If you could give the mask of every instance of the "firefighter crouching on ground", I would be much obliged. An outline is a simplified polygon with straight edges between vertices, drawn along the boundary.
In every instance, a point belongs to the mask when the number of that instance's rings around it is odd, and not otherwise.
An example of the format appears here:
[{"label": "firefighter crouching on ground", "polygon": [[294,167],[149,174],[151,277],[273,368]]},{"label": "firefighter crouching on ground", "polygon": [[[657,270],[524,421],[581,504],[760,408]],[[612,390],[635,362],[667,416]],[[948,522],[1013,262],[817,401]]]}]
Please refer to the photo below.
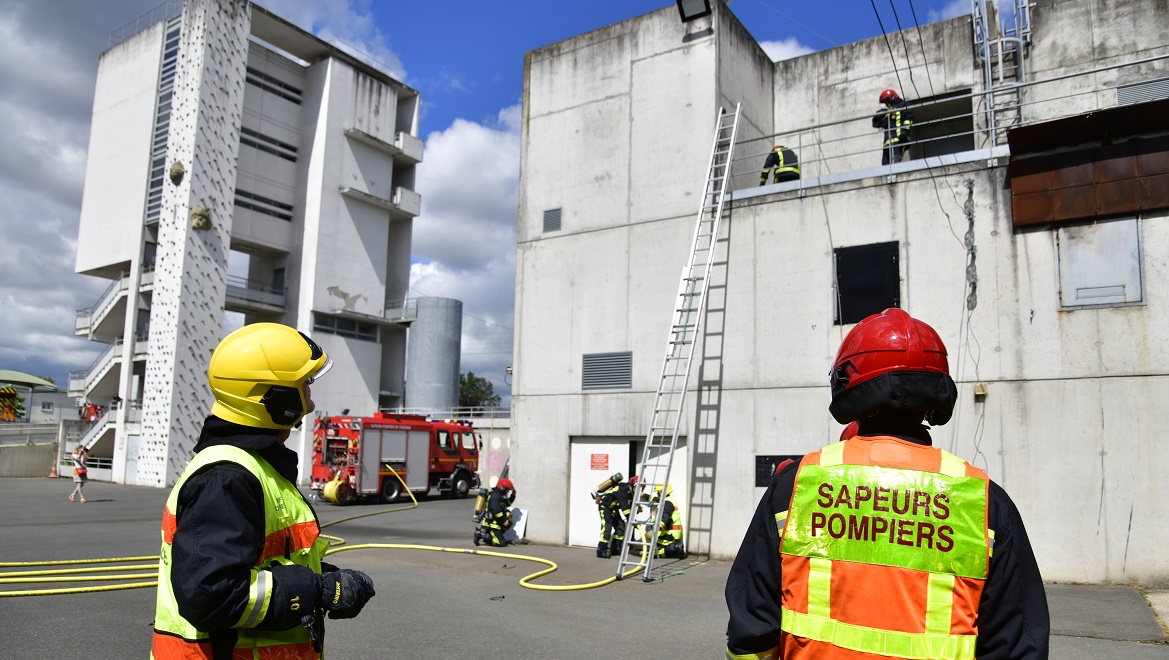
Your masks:
[{"label": "firefighter crouching on ground", "polygon": [[[671,558],[686,559],[687,555],[683,543],[683,531],[680,511],[669,498],[672,494],[672,484],[667,484],[666,488],[660,528],[658,534],[656,545],[657,556],[663,558]],[[655,500],[661,500],[661,485],[655,487]]]},{"label": "firefighter crouching on ground", "polygon": [[933,447],[925,422],[937,426],[949,421],[957,396],[942,340],[932,328],[897,308],[861,320],[843,341],[831,374],[831,413],[839,423],[859,422],[858,435],[815,451],[773,476],[754,515],[728,577],[725,594],[729,612],[726,658],[840,659],[865,658],[929,658],[998,660],[1027,660],[1048,658],[1049,617],[1043,584],[1020,514],[1005,491],[980,470],[953,455]]},{"label": "firefighter crouching on ground", "polygon": [[512,527],[513,522],[510,507],[514,501],[516,493],[510,479],[504,478],[499,480],[489,495],[486,509],[476,532],[474,541],[476,546],[481,543],[497,547],[509,545],[510,541],[503,538],[504,534]]},{"label": "firefighter crouching on ground", "polygon": [[320,658],[323,642],[325,611],[331,619],[355,617],[375,592],[371,579],[359,571],[337,568],[321,561],[329,544],[319,537],[319,524],[314,511],[295,486],[299,457],[284,445],[292,428],[314,409],[309,384],[329,370],[331,361],[317,344],[294,328],[274,323],[254,323],[225,336],[212,355],[208,375],[215,402],[194,448],[195,454],[170,493],[163,514],[161,555],[151,657],[158,660],[174,657],[220,659],[239,657]]},{"label": "firefighter crouching on ground", "polygon": [[628,483],[621,481],[621,473],[617,473],[601,484],[593,495],[598,508],[601,526],[596,556],[600,558],[610,558],[614,552],[620,554],[628,519],[632,506],[632,486],[637,484],[637,476],[632,477]]}]

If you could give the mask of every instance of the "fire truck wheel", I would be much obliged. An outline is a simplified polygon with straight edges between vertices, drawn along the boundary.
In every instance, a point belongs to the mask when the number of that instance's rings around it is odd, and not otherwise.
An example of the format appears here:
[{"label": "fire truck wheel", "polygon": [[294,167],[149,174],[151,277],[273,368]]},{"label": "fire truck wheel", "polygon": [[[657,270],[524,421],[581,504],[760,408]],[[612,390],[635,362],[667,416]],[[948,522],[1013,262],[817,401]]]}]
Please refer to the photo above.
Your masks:
[{"label": "fire truck wheel", "polygon": [[470,476],[464,471],[460,470],[452,478],[451,496],[460,499],[468,497],[470,490]]},{"label": "fire truck wheel", "polygon": [[401,497],[401,485],[396,478],[390,476],[383,479],[381,490],[381,501],[384,503],[394,503]]}]

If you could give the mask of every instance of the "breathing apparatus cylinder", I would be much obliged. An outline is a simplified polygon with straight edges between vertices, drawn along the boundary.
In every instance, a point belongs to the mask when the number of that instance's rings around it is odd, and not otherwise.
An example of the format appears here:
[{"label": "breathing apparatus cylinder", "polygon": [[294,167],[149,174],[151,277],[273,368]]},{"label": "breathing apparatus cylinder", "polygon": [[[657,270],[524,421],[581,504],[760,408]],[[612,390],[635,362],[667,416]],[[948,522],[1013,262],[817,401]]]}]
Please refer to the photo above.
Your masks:
[{"label": "breathing apparatus cylinder", "polygon": [[488,489],[484,488],[480,488],[475,503],[473,516],[473,520],[479,520],[483,514],[485,510],[489,493]]},{"label": "breathing apparatus cylinder", "polygon": [[601,493],[621,483],[623,479],[623,475],[619,472],[609,477],[606,481],[602,482],[597,488],[596,492]]}]

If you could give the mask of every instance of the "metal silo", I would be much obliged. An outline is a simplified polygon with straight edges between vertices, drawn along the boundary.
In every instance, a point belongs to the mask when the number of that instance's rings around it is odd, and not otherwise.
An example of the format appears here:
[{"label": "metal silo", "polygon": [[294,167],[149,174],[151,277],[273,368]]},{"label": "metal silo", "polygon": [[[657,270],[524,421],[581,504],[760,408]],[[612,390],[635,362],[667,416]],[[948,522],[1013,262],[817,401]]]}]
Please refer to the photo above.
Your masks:
[{"label": "metal silo", "polygon": [[447,298],[427,297],[417,299],[417,319],[411,323],[408,338],[405,407],[409,409],[424,409],[437,410],[455,408],[458,404],[460,365],[462,301]]}]

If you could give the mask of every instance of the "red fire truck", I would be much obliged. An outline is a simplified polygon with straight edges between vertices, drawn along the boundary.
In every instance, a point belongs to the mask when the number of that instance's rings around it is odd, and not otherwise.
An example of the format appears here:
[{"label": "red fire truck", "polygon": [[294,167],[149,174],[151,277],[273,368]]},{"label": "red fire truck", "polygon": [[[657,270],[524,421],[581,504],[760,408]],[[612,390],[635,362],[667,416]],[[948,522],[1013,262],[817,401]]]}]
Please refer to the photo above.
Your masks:
[{"label": "red fire truck", "polygon": [[399,474],[414,495],[423,495],[435,489],[444,496],[464,498],[479,488],[478,465],[479,435],[467,420],[428,420],[425,416],[379,413],[371,417],[321,416],[315,423],[311,488],[333,504],[348,504],[360,498],[377,497],[384,502],[396,502],[403,494],[402,482],[393,474]]}]

